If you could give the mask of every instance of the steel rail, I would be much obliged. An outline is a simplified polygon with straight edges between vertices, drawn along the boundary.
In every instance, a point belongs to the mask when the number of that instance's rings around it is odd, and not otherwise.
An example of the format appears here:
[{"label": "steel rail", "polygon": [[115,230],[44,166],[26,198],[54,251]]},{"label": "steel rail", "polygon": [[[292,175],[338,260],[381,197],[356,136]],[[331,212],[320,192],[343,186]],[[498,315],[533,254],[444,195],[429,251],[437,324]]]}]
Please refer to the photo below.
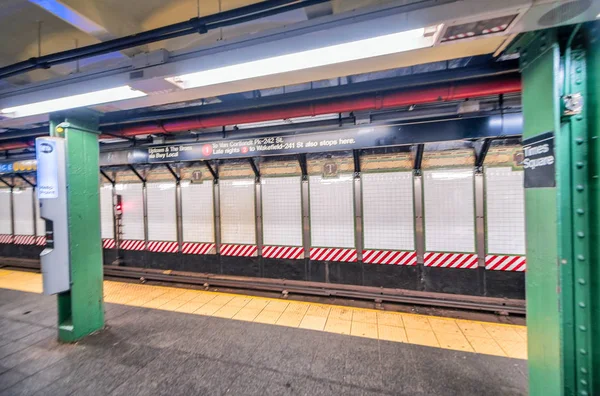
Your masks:
[{"label": "steel rail", "polygon": [[[215,286],[239,289],[289,293],[327,297],[339,297],[373,301],[465,310],[526,315],[525,301],[517,300],[461,295],[444,295],[440,293],[432,293],[395,289],[385,289],[372,287],[345,285],[335,285],[322,283],[246,277],[211,275],[207,274],[172,271],[165,273],[164,271],[131,267],[117,267],[109,265],[104,265],[104,273],[105,277],[172,283],[206,286]],[[38,260],[30,259],[0,258],[0,262],[7,263],[3,266],[36,270],[40,269]]]}]

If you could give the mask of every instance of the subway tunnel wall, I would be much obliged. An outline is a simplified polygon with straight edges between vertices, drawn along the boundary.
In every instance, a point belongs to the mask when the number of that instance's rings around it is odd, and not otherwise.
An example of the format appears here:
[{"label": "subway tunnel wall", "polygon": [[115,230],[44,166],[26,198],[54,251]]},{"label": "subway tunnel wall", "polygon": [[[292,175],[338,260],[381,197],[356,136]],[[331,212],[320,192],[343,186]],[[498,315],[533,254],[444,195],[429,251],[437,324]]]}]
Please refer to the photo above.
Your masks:
[{"label": "subway tunnel wall", "polygon": [[[105,265],[113,265],[262,278],[271,278],[494,297],[525,299],[525,250],[523,172],[519,164],[521,146],[491,146],[482,169],[475,169],[475,153],[472,148],[458,147],[441,151],[433,145],[425,150],[420,172],[413,171],[414,151],[409,146],[361,150],[358,160],[352,151],[306,155],[305,176],[297,157],[263,157],[258,160],[227,160],[218,165],[218,181],[203,163],[181,163],[166,165],[136,166],[137,175],[131,168],[115,167],[102,169],[111,180],[101,175],[101,223]],[[36,209],[35,175],[29,173],[26,177],[32,185],[15,176],[11,180],[13,187],[0,187],[0,255],[6,257],[36,258],[44,246],[44,223]]]}]

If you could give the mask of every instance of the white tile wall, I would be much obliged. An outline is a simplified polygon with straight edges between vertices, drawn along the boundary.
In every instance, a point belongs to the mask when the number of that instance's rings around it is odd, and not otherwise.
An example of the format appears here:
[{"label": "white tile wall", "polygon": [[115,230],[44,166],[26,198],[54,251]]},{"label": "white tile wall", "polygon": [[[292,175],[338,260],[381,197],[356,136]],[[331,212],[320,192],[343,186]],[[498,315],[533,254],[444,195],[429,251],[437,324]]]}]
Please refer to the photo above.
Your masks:
[{"label": "white tile wall", "polygon": [[256,244],[255,211],[255,183],[253,179],[232,179],[230,180],[221,180],[219,188],[220,194],[221,230],[221,239],[224,244]]},{"label": "white tile wall", "polygon": [[474,181],[474,174],[472,169],[463,168],[445,169],[423,171],[424,188],[425,250],[431,252],[475,252]]},{"label": "white tile wall", "polygon": [[28,187],[26,188],[14,188],[13,193],[14,197],[13,201],[14,205],[14,219],[15,235],[34,235],[33,203],[33,188]]},{"label": "white tile wall", "polygon": [[214,198],[213,194],[214,186],[212,180],[207,180],[202,183],[191,184],[190,182],[181,182],[182,202],[182,215],[183,241],[188,242],[215,242],[214,225]]},{"label": "white tile wall", "polygon": [[364,232],[364,244],[366,249],[414,250],[414,228],[413,181],[412,172],[387,172],[383,173],[362,173],[363,214]]},{"label": "white tile wall", "polygon": [[302,218],[301,177],[272,177],[272,178],[261,178],[262,189],[263,241],[264,245],[298,246],[302,246]]},{"label": "white tile wall", "polygon": [[487,249],[490,254],[512,254],[521,255],[525,254],[525,211],[524,202],[523,171],[514,171],[509,167],[490,167],[485,169],[486,187],[486,199]]},{"label": "white tile wall", "polygon": [[115,185],[116,193],[122,195],[122,202],[123,212],[122,216],[123,230],[123,239],[144,240],[143,203],[142,183],[123,183]]},{"label": "white tile wall", "polygon": [[176,208],[176,182],[151,182],[147,184],[147,203],[148,207],[147,211],[148,221],[148,239],[151,241],[177,241]]},{"label": "white tile wall", "polygon": [[11,234],[12,231],[11,226],[10,193],[10,189],[6,188],[0,188],[0,234]]},{"label": "white tile wall", "polygon": [[355,248],[355,236],[353,182],[352,174],[341,174],[335,178],[324,178],[319,175],[310,176],[309,180],[310,202],[311,243],[312,247],[324,247]]},{"label": "white tile wall", "polygon": [[114,228],[113,209],[112,184],[102,184],[100,188],[100,206],[101,228],[101,237],[103,238],[114,239]]}]

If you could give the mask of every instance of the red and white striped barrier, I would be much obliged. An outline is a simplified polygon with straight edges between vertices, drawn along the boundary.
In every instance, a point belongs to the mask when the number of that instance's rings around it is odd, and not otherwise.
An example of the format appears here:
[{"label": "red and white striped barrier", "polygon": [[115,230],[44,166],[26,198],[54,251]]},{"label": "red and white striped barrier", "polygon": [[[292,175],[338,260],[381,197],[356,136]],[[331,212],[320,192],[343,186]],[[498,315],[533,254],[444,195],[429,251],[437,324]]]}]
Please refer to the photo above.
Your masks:
[{"label": "red and white striped barrier", "polygon": [[486,255],[486,270],[507,271],[514,271],[521,272],[526,271],[526,256],[517,256],[495,255]]},{"label": "red and white striped barrier", "polygon": [[39,236],[37,237],[36,238],[36,244],[41,246],[46,245],[46,237],[44,236]]},{"label": "red and white striped barrier", "polygon": [[35,236],[31,235],[15,235],[14,238],[14,242],[15,244],[24,245],[31,245],[35,244],[36,238]]},{"label": "red and white striped barrier", "polygon": [[119,248],[123,250],[133,250],[137,251],[144,250],[145,248],[145,241],[141,240],[122,240],[121,242],[120,240]]},{"label": "red and white striped barrier", "polygon": [[215,248],[216,245],[213,243],[198,243],[184,242],[182,246],[182,254],[192,254],[199,255],[208,254],[211,250]]},{"label": "red and white striped barrier", "polygon": [[311,248],[310,253],[310,260],[330,261],[353,262],[357,262],[357,253],[356,249],[329,248]]},{"label": "red and white striped barrier", "polygon": [[380,264],[403,265],[409,265],[413,266],[417,264],[417,255],[415,251],[401,251],[379,250],[363,250],[363,262],[367,264]]},{"label": "red and white striped barrier", "polygon": [[304,258],[304,248],[300,247],[282,246],[264,246],[262,250],[262,256],[265,258],[293,259],[299,259]]},{"label": "red and white striped barrier", "polygon": [[114,239],[108,238],[102,240],[102,247],[105,249],[113,249],[116,247],[116,243]]},{"label": "red and white striped barrier", "polygon": [[149,241],[147,250],[151,252],[160,252],[173,253],[177,253],[179,249],[178,242],[168,241]]},{"label": "red and white striped barrier", "polygon": [[220,254],[223,256],[231,256],[246,257],[250,257],[255,255],[257,251],[257,245],[238,245],[224,244],[221,245]]},{"label": "red and white striped barrier", "polygon": [[427,252],[424,256],[424,266],[429,267],[439,267],[471,269],[476,269],[478,265],[477,254],[451,253],[443,253]]},{"label": "red and white striped barrier", "polygon": [[13,238],[12,235],[8,234],[0,234],[0,243],[7,244],[9,244],[13,242]]}]

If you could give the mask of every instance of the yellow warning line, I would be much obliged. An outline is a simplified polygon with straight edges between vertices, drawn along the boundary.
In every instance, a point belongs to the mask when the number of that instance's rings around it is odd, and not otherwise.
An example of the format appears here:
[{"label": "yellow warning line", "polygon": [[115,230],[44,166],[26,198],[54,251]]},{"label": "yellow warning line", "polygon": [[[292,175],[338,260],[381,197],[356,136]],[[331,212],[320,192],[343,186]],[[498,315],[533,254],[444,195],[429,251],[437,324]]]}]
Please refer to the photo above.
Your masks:
[{"label": "yellow warning line", "polygon": [[[405,313],[379,311],[372,309],[348,307],[217,292],[183,289],[171,287],[104,281],[104,297],[106,302],[110,303],[231,319],[314,330],[389,341],[423,345],[440,348],[523,359],[527,359],[527,332],[525,326],[502,324]],[[0,288],[38,293],[42,292],[41,274],[0,269]]]}]

